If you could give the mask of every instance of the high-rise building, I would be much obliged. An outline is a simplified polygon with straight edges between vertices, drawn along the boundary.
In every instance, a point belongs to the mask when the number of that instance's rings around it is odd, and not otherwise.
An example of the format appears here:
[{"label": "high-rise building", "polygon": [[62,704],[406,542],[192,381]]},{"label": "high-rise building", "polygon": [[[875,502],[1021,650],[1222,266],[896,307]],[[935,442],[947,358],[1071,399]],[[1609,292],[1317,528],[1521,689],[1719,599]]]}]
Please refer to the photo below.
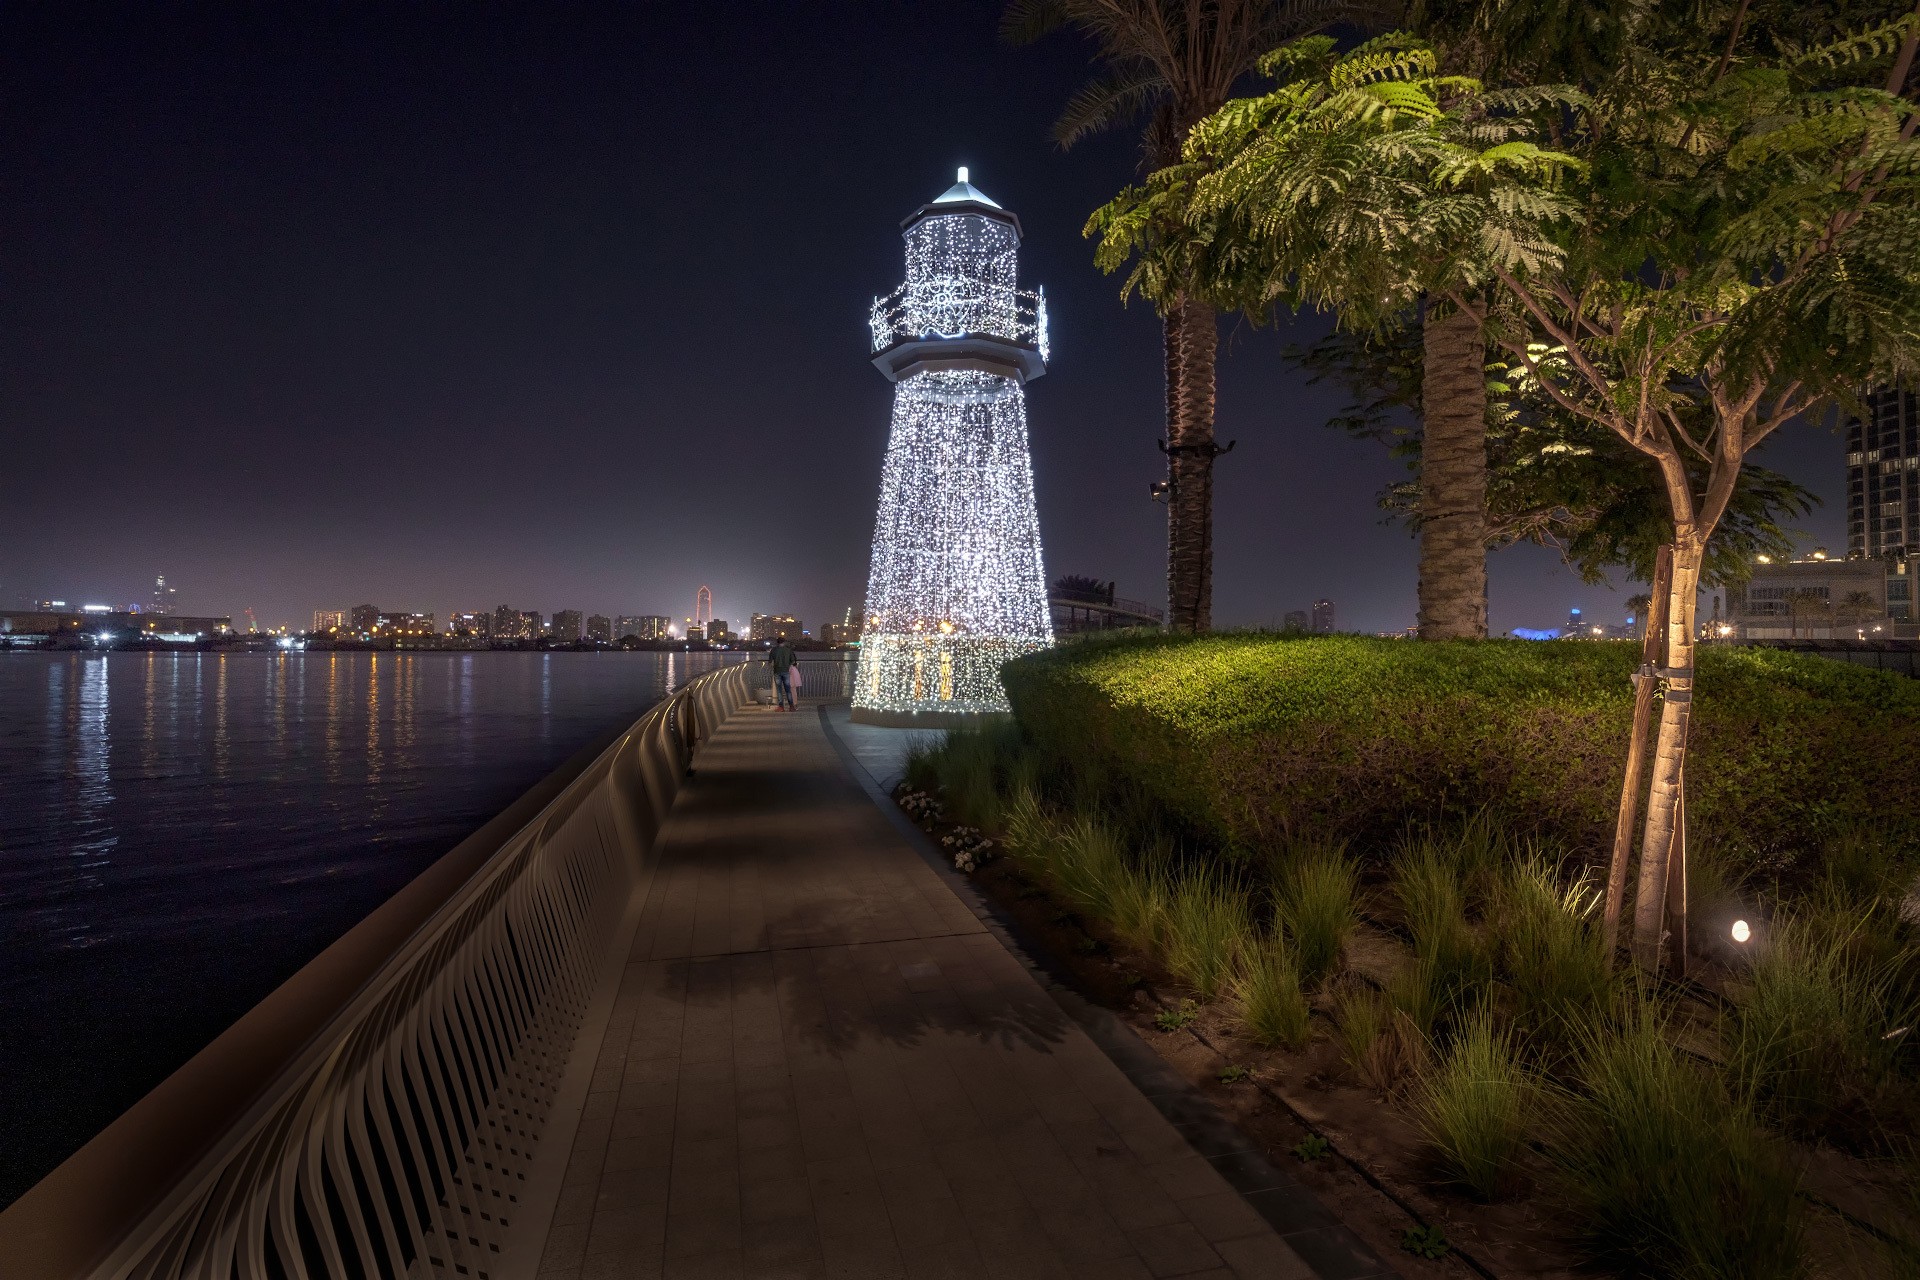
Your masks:
[{"label": "high-rise building", "polygon": [[536,640],[549,633],[542,616],[538,611],[521,611],[517,614],[518,620],[518,638]]},{"label": "high-rise building", "polygon": [[583,622],[582,612],[576,610],[563,610],[556,612],[553,616],[550,632],[552,638],[558,643],[575,643],[581,639]]},{"label": "high-rise building", "polygon": [[412,639],[433,636],[436,630],[435,614],[429,613],[381,613],[376,616],[373,634],[387,637]]},{"label": "high-rise building", "polygon": [[724,642],[734,638],[731,634],[727,623],[723,620],[710,620],[706,628],[706,638],[712,642]]},{"label": "high-rise building", "polygon": [[148,612],[164,615],[175,612],[177,597],[176,589],[168,586],[164,575],[157,575]]},{"label": "high-rise building", "polygon": [[1847,430],[1848,510],[1848,558],[1920,555],[1920,392],[1905,387],[1872,391],[1864,397],[1866,416],[1850,419]]},{"label": "high-rise building", "polygon": [[791,615],[753,614],[750,619],[749,638],[752,642],[771,641],[784,634],[790,641],[800,639],[804,631],[799,619]]},{"label": "high-rise building", "polygon": [[586,621],[586,638],[599,643],[609,643],[613,640],[611,620],[605,616],[596,614],[588,617]]},{"label": "high-rise building", "polygon": [[502,603],[493,611],[490,629],[490,637],[496,640],[513,640],[521,638],[521,625],[519,612]]},{"label": "high-rise building", "polygon": [[485,612],[463,611],[452,614],[449,619],[448,633],[453,636],[465,638],[484,638],[490,635],[492,620],[492,614]]},{"label": "high-rise building", "polygon": [[1331,600],[1321,599],[1313,602],[1311,628],[1315,634],[1332,634],[1335,630],[1335,605]]},{"label": "high-rise building", "polygon": [[630,636],[638,640],[659,640],[666,637],[669,618],[657,615],[619,616],[615,622],[614,632],[616,640],[624,640]]},{"label": "high-rise building", "polygon": [[963,169],[955,185],[905,220],[905,283],[871,308],[872,362],[895,385],[891,425],[881,480],[852,717],[866,723],[934,724],[1008,710],[998,671],[1007,660],[1053,643],[1030,460],[1023,384],[1045,373],[1049,353],[1044,294],[1019,289],[1017,255],[1023,232],[1016,216],[970,184]]},{"label": "high-rise building", "polygon": [[347,616],[344,610],[314,610],[311,629],[315,633],[324,633],[342,630],[347,624]]},{"label": "high-rise building", "polygon": [[370,604],[364,604],[352,608],[349,612],[349,625],[352,632],[365,636],[372,636],[378,628],[381,612],[378,607]]}]

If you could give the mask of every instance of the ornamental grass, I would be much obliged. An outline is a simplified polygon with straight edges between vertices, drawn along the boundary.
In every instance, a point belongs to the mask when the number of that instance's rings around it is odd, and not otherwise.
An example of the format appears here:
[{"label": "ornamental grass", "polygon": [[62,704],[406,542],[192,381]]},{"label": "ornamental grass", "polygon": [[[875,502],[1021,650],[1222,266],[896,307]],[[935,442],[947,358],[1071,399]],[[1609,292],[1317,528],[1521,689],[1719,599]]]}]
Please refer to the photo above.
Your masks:
[{"label": "ornamental grass", "polygon": [[1616,1011],[1590,1014],[1572,1029],[1578,1069],[1542,1133],[1595,1260],[1629,1272],[1688,1280],[1799,1280],[1807,1273],[1805,1202],[1798,1197],[1799,1173],[1782,1144],[1762,1131],[1757,1114],[1709,1067],[1684,1055],[1669,1038],[1665,1011],[1650,999],[1634,995]]},{"label": "ornamental grass", "polygon": [[1536,1085],[1522,1062],[1516,1036],[1483,1005],[1462,1018],[1449,1049],[1421,1078],[1412,1096],[1413,1114],[1447,1176],[1479,1200],[1493,1200],[1512,1190],[1520,1178],[1522,1157],[1534,1119]]}]

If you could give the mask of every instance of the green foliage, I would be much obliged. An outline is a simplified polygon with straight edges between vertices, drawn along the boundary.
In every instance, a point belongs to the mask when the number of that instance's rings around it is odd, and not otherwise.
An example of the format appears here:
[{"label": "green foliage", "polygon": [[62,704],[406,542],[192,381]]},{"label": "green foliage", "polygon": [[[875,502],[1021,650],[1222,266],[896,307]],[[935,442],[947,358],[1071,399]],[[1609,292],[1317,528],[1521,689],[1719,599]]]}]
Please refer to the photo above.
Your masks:
[{"label": "green foliage", "polygon": [[1164,933],[1164,958],[1170,970],[1205,999],[1211,1000],[1232,977],[1235,963],[1253,930],[1246,893],[1223,876],[1208,869],[1195,868],[1177,880],[1171,895]]},{"label": "green foliage", "polygon": [[939,789],[940,779],[934,763],[936,748],[934,743],[922,738],[909,743],[904,766],[904,782],[911,791],[931,793]]},{"label": "green foliage", "polygon": [[1251,1079],[1253,1073],[1251,1069],[1244,1065],[1238,1064],[1231,1064],[1219,1071],[1217,1079],[1224,1084],[1231,1084],[1243,1082]]},{"label": "green foliage", "polygon": [[[1318,836],[1389,845],[1411,824],[1458,823],[1484,810],[1485,822],[1599,859],[1611,843],[1638,650],[1626,643],[1413,643],[1356,636],[1306,637],[1248,634],[1173,637],[1155,634],[1085,640],[1008,664],[1002,675],[1021,725],[1047,754],[1146,794],[1167,814],[1221,847],[1270,848]],[[1883,811],[1885,796],[1904,794],[1920,743],[1920,683],[1808,655],[1715,646],[1701,650],[1687,774],[1689,820],[1735,866],[1809,858],[1835,815]],[[1889,838],[1910,849],[1917,833],[1911,824],[1889,830]]]},{"label": "green foliage", "polygon": [[1324,979],[1338,967],[1346,943],[1358,919],[1356,896],[1358,884],[1356,867],[1338,844],[1304,849],[1288,860],[1277,884],[1277,915],[1287,934],[1302,980],[1311,983]]},{"label": "green foliage", "polygon": [[1331,1143],[1323,1135],[1311,1134],[1289,1150],[1296,1158],[1308,1163],[1321,1159],[1331,1153],[1332,1149]]},{"label": "green foliage", "polygon": [[1466,874],[1450,849],[1430,837],[1417,837],[1404,842],[1393,866],[1393,887],[1405,925],[1411,935],[1420,979],[1442,1002],[1489,976],[1480,938],[1466,917]]},{"label": "green foliage", "polygon": [[[930,754],[931,765],[956,820],[975,826],[998,828],[1002,821],[1001,798],[1017,760],[1026,753],[1018,725],[1002,722],[975,729],[949,731],[938,750]],[[910,751],[908,766],[910,779],[917,759]]]},{"label": "green foliage", "polygon": [[1405,1229],[1399,1246],[1405,1251],[1428,1260],[1437,1260],[1445,1257],[1451,1247],[1440,1227],[1430,1224],[1422,1227]]},{"label": "green foliage", "polygon": [[1898,936],[1898,921],[1890,912],[1776,922],[1770,942],[1755,959],[1751,983],[1734,1005],[1725,1033],[1731,1075],[1749,1089],[1769,1115],[1791,1132],[1859,1149],[1885,1144],[1896,1109],[1920,1117],[1909,1074],[1916,1060],[1909,1039],[1918,1010],[1899,977],[1913,957],[1904,949],[1887,954],[1861,945],[1863,932],[1880,929]]},{"label": "green foliage", "polygon": [[1198,1017],[1199,1007],[1193,1000],[1189,999],[1171,1009],[1165,1009],[1154,1017],[1154,1024],[1161,1032],[1171,1032],[1183,1029],[1191,1025]]},{"label": "green foliage", "polygon": [[1499,940],[1503,975],[1516,996],[1515,1023],[1529,1031],[1554,1031],[1604,1005],[1613,980],[1609,958],[1601,935],[1599,915],[1603,894],[1585,876],[1564,884],[1555,868],[1543,858],[1535,854],[1511,866],[1496,897],[1494,931]]},{"label": "green foliage", "polygon": [[1780,1144],[1762,1134],[1754,1114],[1711,1071],[1683,1056],[1669,1041],[1658,1006],[1635,1000],[1616,1018],[1594,1016],[1577,1030],[1578,1079],[1543,1132],[1597,1260],[1633,1273],[1696,1280],[1798,1280],[1806,1274],[1804,1205],[1797,1196],[1799,1177]]},{"label": "green foliage", "polygon": [[1310,1010],[1297,967],[1281,939],[1273,935],[1255,942],[1243,956],[1232,986],[1238,1017],[1246,1036],[1266,1047],[1283,1046],[1297,1050],[1305,1047],[1310,1037]]},{"label": "green foliage", "polygon": [[1489,1201],[1512,1189],[1519,1173],[1519,1158],[1526,1144],[1535,1095],[1535,1085],[1522,1064],[1513,1034],[1498,1024],[1491,1011],[1483,1006],[1464,1018],[1450,1049],[1424,1076],[1413,1097],[1416,1119],[1449,1176],[1478,1198]]}]

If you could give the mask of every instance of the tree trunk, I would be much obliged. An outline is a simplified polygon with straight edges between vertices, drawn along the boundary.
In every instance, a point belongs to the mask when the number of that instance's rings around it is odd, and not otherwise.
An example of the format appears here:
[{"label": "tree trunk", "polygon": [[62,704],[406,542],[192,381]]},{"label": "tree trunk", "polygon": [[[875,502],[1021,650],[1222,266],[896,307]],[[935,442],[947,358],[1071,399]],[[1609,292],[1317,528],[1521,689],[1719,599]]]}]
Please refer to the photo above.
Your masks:
[{"label": "tree trunk", "polygon": [[1649,973],[1658,969],[1669,880],[1685,881],[1670,870],[1672,856],[1684,857],[1684,847],[1677,848],[1676,836],[1681,811],[1682,775],[1692,704],[1696,600],[1706,540],[1690,528],[1676,531],[1673,575],[1667,623],[1666,684],[1652,770],[1652,779],[1635,900],[1633,951],[1635,963]]},{"label": "tree trunk", "polygon": [[1418,575],[1418,632],[1420,639],[1483,638],[1486,634],[1486,444],[1485,349],[1481,318],[1472,311],[1457,309],[1437,319],[1430,310],[1423,324],[1424,365],[1422,391],[1423,435],[1420,474],[1420,549]]},{"label": "tree trunk", "polygon": [[1213,434],[1217,332],[1214,309],[1204,302],[1184,297],[1173,307],[1168,326],[1169,351],[1170,413],[1168,447],[1168,628],[1181,632],[1205,632],[1211,627],[1211,491],[1214,456]]},{"label": "tree trunk", "polygon": [[1635,697],[1628,757],[1617,814],[1615,838],[1610,862],[1603,922],[1603,936],[1610,963],[1617,952],[1619,924],[1632,852],[1633,832],[1641,785],[1645,770],[1646,741],[1653,695],[1658,685],[1657,668],[1664,663],[1667,612],[1670,606],[1674,548],[1663,544],[1658,552],[1647,604],[1641,611],[1645,621],[1641,670],[1634,675]]}]

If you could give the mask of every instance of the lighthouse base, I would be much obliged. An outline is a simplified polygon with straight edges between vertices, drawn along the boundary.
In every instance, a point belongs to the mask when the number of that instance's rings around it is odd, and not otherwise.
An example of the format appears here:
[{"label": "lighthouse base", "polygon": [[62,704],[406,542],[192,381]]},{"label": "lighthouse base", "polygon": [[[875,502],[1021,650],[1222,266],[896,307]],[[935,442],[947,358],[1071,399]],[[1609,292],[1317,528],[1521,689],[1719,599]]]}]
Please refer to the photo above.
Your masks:
[{"label": "lighthouse base", "polygon": [[878,727],[941,731],[979,728],[1012,721],[1011,711],[894,710],[855,706],[850,710],[849,717],[852,722]]}]

